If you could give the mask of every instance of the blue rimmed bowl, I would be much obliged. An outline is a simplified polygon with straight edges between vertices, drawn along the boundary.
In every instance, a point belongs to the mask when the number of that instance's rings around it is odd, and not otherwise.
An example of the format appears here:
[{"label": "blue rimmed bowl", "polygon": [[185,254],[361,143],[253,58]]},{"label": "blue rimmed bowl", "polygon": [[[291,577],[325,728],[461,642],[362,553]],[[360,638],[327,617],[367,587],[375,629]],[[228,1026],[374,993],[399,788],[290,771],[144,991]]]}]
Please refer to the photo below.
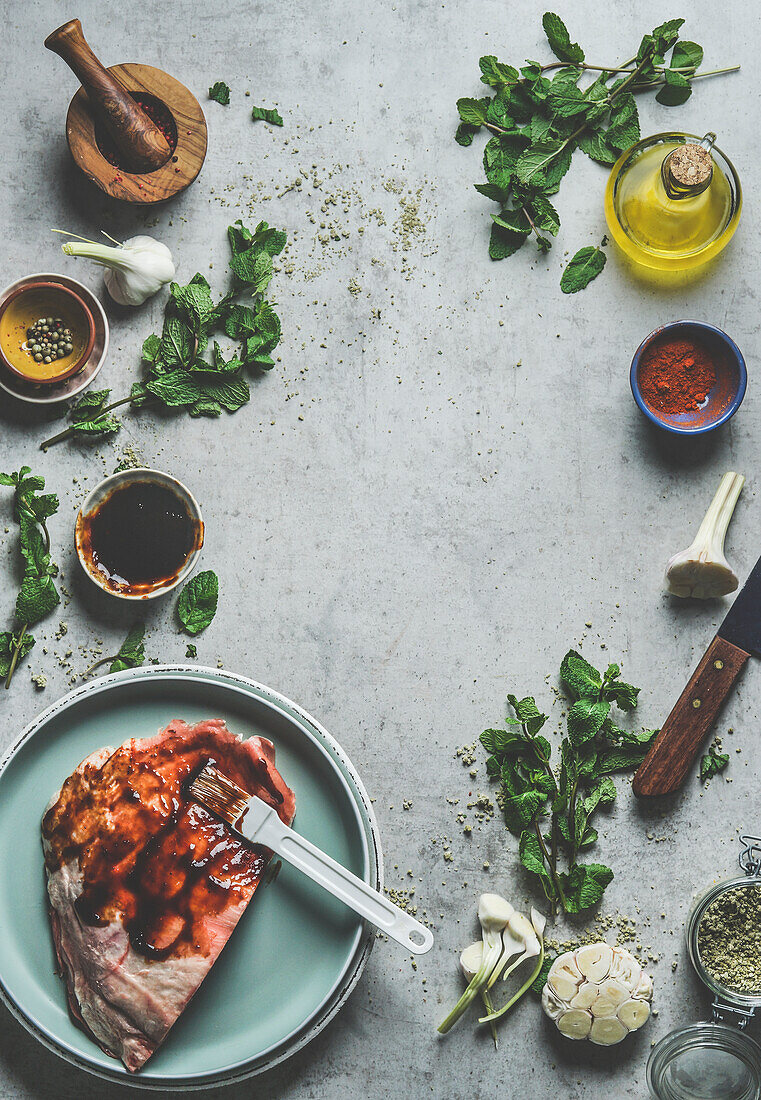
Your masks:
[{"label": "blue rimmed bowl", "polygon": [[[630,369],[630,382],[633,395],[640,410],[653,423],[672,434],[693,436],[710,432],[724,424],[734,415],[744,398],[747,386],[747,371],[744,357],[733,340],[719,328],[705,322],[693,320],[679,320],[659,327],[646,337],[635,352]],[[716,375],[716,381],[699,408],[678,414],[665,412],[648,403],[643,395],[640,383],[642,364],[648,352],[656,346],[678,338],[692,339],[707,347],[711,355]]]}]

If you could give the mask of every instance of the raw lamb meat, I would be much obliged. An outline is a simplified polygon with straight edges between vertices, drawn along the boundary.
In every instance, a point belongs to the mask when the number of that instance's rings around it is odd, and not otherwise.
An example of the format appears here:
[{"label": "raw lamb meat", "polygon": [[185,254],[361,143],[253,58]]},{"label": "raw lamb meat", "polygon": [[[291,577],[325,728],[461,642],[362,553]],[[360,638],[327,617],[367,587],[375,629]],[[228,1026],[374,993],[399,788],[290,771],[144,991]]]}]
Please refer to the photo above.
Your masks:
[{"label": "raw lamb meat", "polygon": [[73,1016],[106,1052],[122,1059],[129,1071],[137,1071],[155,1051],[203,981],[253,896],[272,853],[247,844],[200,804],[187,800],[189,781],[210,761],[248,792],[264,799],[289,826],[295,812],[295,798],[275,767],[274,745],[259,736],[244,741],[229,731],[222,720],[206,720],[193,726],[176,719],[155,737],[126,741],[119,749],[103,748],[85,759],[63,785],[44,815],[42,827],[52,930]]}]

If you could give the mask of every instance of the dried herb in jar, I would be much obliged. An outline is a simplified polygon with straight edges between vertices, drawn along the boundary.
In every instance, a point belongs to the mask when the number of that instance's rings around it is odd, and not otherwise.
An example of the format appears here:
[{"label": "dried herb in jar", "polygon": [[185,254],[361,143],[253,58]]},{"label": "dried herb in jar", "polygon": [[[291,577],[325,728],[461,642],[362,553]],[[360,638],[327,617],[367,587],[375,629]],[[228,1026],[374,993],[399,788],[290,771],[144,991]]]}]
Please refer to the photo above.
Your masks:
[{"label": "dried herb in jar", "polygon": [[708,974],[726,988],[741,994],[761,994],[761,885],[748,885],[729,889],[718,897],[707,907],[698,927],[697,945],[700,958]]}]

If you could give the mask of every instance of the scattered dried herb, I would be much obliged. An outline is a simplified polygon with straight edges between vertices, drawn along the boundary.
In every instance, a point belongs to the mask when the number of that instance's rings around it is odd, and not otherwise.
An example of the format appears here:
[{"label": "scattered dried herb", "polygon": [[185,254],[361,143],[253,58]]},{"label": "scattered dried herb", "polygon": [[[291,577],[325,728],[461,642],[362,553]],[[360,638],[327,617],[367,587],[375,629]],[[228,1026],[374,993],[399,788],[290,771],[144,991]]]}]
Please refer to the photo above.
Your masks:
[{"label": "scattered dried herb", "polygon": [[[638,767],[658,731],[635,731],[622,729],[610,717],[614,707],[629,713],[636,707],[639,689],[620,680],[620,666],[611,663],[603,675],[572,649],[563,659],[559,679],[572,702],[567,715],[567,736],[560,741],[560,767],[552,767],[552,745],[539,733],[549,718],[538,710],[534,698],[508,695],[508,703],[515,716],[506,718],[506,729],[488,729],[481,734],[480,741],[488,753],[487,774],[501,783],[501,802],[507,827],[519,840],[519,858],[525,869],[536,878],[555,913],[559,904],[567,913],[577,913],[598,903],[614,874],[606,865],[578,863],[578,855],[593,846],[599,836],[591,821],[598,809],[614,802],[617,792],[611,774]],[[561,853],[566,858],[567,870],[560,870]]]},{"label": "scattered dried herb", "polygon": [[709,905],[702,916],[698,928],[697,943],[699,956],[707,972],[719,983],[729,989],[742,994],[756,994],[761,992],[761,885],[746,885],[726,890]]}]

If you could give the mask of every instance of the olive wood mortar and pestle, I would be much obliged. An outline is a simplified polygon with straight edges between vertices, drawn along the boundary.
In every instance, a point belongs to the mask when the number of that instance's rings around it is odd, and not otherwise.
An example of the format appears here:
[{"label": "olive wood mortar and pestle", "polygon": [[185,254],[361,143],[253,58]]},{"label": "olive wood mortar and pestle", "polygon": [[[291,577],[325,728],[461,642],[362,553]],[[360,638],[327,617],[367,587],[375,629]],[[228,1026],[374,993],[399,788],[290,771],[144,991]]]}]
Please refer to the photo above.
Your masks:
[{"label": "olive wood mortar and pestle", "polygon": [[196,178],[204,162],[207,144],[206,122],[200,104],[186,87],[162,70],[146,65],[130,63],[104,68],[85,40],[79,20],[74,18],[47,36],[44,45],[63,59],[83,84],[70,103],[66,123],[67,140],[75,163],[94,184],[111,196],[132,203],[147,204],[165,201],[186,188]]}]

